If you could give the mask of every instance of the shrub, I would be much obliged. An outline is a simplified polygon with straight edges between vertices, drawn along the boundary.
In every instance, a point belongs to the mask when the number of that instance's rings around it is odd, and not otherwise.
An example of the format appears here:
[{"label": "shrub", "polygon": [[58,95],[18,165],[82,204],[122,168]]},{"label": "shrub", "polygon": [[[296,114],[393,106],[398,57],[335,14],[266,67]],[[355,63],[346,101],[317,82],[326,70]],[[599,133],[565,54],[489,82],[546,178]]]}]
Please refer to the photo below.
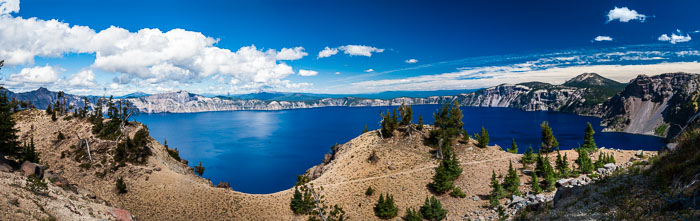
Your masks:
[{"label": "shrub", "polygon": [[465,198],[466,196],[466,194],[462,192],[462,191],[459,187],[455,186],[452,190],[452,193],[451,191],[450,196],[457,198]]},{"label": "shrub", "polygon": [[371,163],[376,163],[379,159],[379,157],[377,155],[375,150],[373,150],[368,158],[368,161]]},{"label": "shrub", "polygon": [[422,115],[419,116],[418,125],[416,127],[417,130],[422,131],[424,127],[423,119]]},{"label": "shrub", "polygon": [[26,184],[25,188],[31,192],[35,194],[45,194],[45,192],[48,188],[47,183],[35,175],[30,175],[26,180]]},{"label": "shrub", "polygon": [[127,135],[125,140],[117,145],[116,152],[113,159],[117,162],[122,163],[128,162],[133,163],[145,163],[148,157],[152,154],[150,150],[147,146],[148,141],[147,137],[149,136],[147,131],[143,128],[136,132],[133,139],[130,139]]},{"label": "shrub", "polygon": [[205,168],[203,167],[201,162],[200,161],[198,166],[194,166],[194,173],[200,176],[200,178],[203,174],[205,170]]},{"label": "shrub", "polygon": [[312,211],[313,207],[313,203],[311,198],[311,194],[309,192],[305,192],[303,195],[299,190],[299,186],[295,186],[295,191],[290,203],[290,208],[294,213],[298,215],[303,214],[308,214]]},{"label": "shrub", "polygon": [[398,209],[394,204],[394,200],[393,196],[392,196],[387,193],[385,198],[384,195],[380,195],[380,197],[378,201],[375,205],[374,210],[376,216],[382,219],[390,219],[396,217],[398,213]]},{"label": "shrub", "polygon": [[489,144],[489,135],[487,130],[482,126],[481,133],[478,137],[477,140],[478,143],[477,146],[483,148],[487,147]]},{"label": "shrub", "polygon": [[531,145],[530,145],[524,154],[521,160],[521,162],[525,165],[531,164],[535,162],[535,157],[533,153],[533,149]]},{"label": "shrub", "polygon": [[369,196],[373,195],[373,194],[375,191],[370,185],[365,192],[366,197],[367,196]]},{"label": "shrub", "polygon": [[115,185],[117,189],[118,194],[122,194],[127,193],[127,188],[126,184],[123,179],[123,177],[119,177],[116,182]]},{"label": "shrub", "polygon": [[506,150],[508,151],[506,152],[513,153],[517,154],[518,152],[518,148],[516,143],[514,139],[512,140],[512,144],[510,148]]},{"label": "shrub", "polygon": [[364,134],[365,133],[369,132],[369,130],[366,124],[365,125],[362,133]]},{"label": "shrub", "polygon": [[415,210],[411,208],[406,208],[406,210],[405,214],[403,218],[406,221],[422,221],[423,219],[422,214]]},{"label": "shrub", "polygon": [[424,205],[419,210],[423,218],[428,220],[435,221],[441,220],[446,218],[447,214],[447,210],[443,209],[441,203],[438,199],[433,196],[430,198],[426,198]]},{"label": "shrub", "polygon": [[59,131],[57,136],[57,140],[64,140],[66,138],[64,134],[60,131]]},{"label": "shrub", "polygon": [[171,149],[166,147],[166,151],[167,150],[169,155],[174,159],[178,161],[181,161],[181,159],[179,155],[179,151],[175,149]]}]

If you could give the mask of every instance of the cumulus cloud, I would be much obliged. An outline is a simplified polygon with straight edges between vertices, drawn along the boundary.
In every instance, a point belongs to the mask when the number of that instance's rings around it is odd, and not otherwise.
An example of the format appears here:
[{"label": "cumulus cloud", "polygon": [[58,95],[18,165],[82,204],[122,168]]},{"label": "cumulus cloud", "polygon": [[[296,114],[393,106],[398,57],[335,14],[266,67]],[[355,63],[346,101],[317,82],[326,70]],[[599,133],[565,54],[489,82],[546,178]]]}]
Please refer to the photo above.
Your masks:
[{"label": "cumulus cloud", "polygon": [[662,34],[658,39],[658,41],[671,42],[669,43],[674,44],[682,42],[687,42],[691,40],[693,40],[692,39],[689,34],[687,34],[683,35],[681,31],[679,30],[678,29],[676,33],[672,33],[670,37],[666,34]]},{"label": "cumulus cloud", "polygon": [[20,7],[19,0],[0,0],[0,15],[10,14],[11,13],[15,13],[19,12]]},{"label": "cumulus cloud", "polygon": [[372,68],[366,70],[363,72],[374,72],[374,69],[370,69]]},{"label": "cumulus cloud", "polygon": [[[114,83],[130,83],[134,78],[145,83],[154,84],[172,81],[182,83],[197,82],[216,73],[237,79],[241,84],[256,83],[252,85],[279,84],[280,80],[294,73],[292,67],[284,63],[285,60],[297,60],[307,55],[303,47],[284,48],[278,51],[273,49],[263,51],[254,45],[242,47],[234,51],[216,46],[218,39],[206,36],[199,32],[176,29],[165,31],[147,28],[132,32],[123,28],[113,26],[98,32],[86,26],[71,25],[57,20],[45,20],[34,18],[27,19],[3,14],[0,18],[0,55],[8,65],[33,65],[35,57],[60,57],[67,54],[95,54],[95,59],[91,68],[122,74],[114,79]],[[13,6],[16,1],[1,1],[0,9],[3,13],[19,11],[18,7]],[[21,75],[14,78],[19,80]]]},{"label": "cumulus cloud", "polygon": [[334,48],[330,48],[326,46],[323,50],[319,52],[317,58],[322,58],[329,57],[338,53],[339,52],[338,49]]},{"label": "cumulus cloud", "polygon": [[318,72],[316,71],[310,70],[306,70],[300,69],[298,74],[301,76],[314,76],[318,74]]},{"label": "cumulus cloud", "polygon": [[97,85],[95,75],[93,70],[89,69],[88,70],[84,70],[77,73],[73,75],[68,79],[67,84],[72,87],[93,87]]},{"label": "cumulus cloud", "polygon": [[285,48],[281,49],[277,54],[273,49],[271,53],[276,53],[276,56],[277,60],[297,60],[302,58],[308,55],[309,54],[305,52],[303,47],[297,47],[293,48]]},{"label": "cumulus cloud", "polygon": [[639,13],[635,10],[630,10],[629,8],[625,7],[620,7],[622,8],[615,7],[615,8],[609,11],[607,15],[608,19],[607,22],[612,22],[610,21],[618,20],[621,22],[626,22],[624,23],[634,20],[639,20],[640,22],[644,22],[648,16]]},{"label": "cumulus cloud", "polygon": [[406,62],[404,63],[414,64],[412,63],[416,63],[419,61],[416,59],[409,59],[404,61]]},{"label": "cumulus cloud", "polygon": [[335,72],[336,75],[342,74],[339,72]]},{"label": "cumulus cloud", "polygon": [[19,73],[11,74],[8,80],[7,84],[10,85],[37,84],[41,85],[46,84],[53,83],[59,80],[59,76],[60,68],[55,67],[47,65],[45,66],[39,66],[28,68],[23,68]]},{"label": "cumulus cloud", "polygon": [[342,51],[346,54],[352,56],[362,56],[371,57],[373,53],[380,53],[384,51],[384,49],[382,49],[370,46],[360,45],[347,45],[334,48],[325,47],[324,50],[320,51],[317,58],[323,58],[332,56],[336,54],[340,51]]},{"label": "cumulus cloud", "polygon": [[362,45],[345,45],[347,46],[342,46],[337,49],[343,50],[342,51],[346,54],[347,54],[351,56],[364,56],[371,57],[373,52],[374,53],[380,53],[384,51],[384,49],[381,49],[374,47]]},{"label": "cumulus cloud", "polygon": [[600,42],[603,41],[611,41],[614,39],[608,36],[596,36],[598,37],[594,38],[594,41]]}]

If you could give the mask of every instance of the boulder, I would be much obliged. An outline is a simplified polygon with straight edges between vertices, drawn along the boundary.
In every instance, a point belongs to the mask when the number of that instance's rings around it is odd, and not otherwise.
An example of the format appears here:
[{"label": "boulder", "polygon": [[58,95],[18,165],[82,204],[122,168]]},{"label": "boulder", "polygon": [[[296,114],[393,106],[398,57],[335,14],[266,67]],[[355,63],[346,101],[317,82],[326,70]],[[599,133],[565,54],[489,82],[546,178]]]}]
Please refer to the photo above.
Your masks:
[{"label": "boulder", "polygon": [[512,195],[511,202],[514,203],[519,203],[524,201],[526,200],[522,197],[514,195]]},{"label": "boulder", "polygon": [[116,220],[123,221],[132,221],[135,219],[129,211],[117,208],[113,208],[108,210],[108,213],[113,216]]},{"label": "boulder", "polygon": [[38,164],[26,161],[22,163],[21,168],[22,175],[27,176],[27,177],[33,175],[34,175],[41,179],[43,178],[43,166],[42,166]]},{"label": "boulder", "polygon": [[617,169],[617,166],[613,163],[607,163],[609,164],[605,164],[604,167],[605,168],[609,170],[609,171],[613,171]]},{"label": "boulder", "polygon": [[597,170],[598,174],[605,175],[603,174],[607,174],[607,169],[605,168],[598,168]]},{"label": "boulder", "polygon": [[572,178],[564,178],[566,179],[561,179],[556,182],[557,186],[566,186],[571,185],[572,180],[575,180]]}]

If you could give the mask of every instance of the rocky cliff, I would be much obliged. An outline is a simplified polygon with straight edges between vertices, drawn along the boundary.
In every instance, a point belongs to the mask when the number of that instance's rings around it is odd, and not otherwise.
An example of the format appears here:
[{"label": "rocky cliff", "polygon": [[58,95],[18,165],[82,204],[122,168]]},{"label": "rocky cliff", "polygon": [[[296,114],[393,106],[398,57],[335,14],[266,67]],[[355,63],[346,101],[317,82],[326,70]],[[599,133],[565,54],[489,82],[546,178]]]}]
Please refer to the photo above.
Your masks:
[{"label": "rocky cliff", "polygon": [[424,98],[398,98],[386,100],[384,99],[370,99],[349,97],[339,98],[328,98],[306,101],[266,101],[254,99],[241,99],[226,97],[216,97],[210,98],[183,91],[178,92],[159,94],[136,98],[126,99],[130,102],[142,113],[159,113],[163,112],[178,113],[217,111],[244,110],[274,110],[325,107],[338,106],[356,107],[363,106],[388,106],[406,104],[438,104],[452,101],[453,96],[435,96]]},{"label": "rocky cliff", "polygon": [[603,120],[602,124],[612,131],[618,131],[672,137],[679,133],[693,116],[698,114],[698,102],[700,98],[699,86],[700,82],[700,75],[683,73],[670,73],[654,76],[641,75],[631,81],[623,91],[604,103],[605,108],[602,114]]}]

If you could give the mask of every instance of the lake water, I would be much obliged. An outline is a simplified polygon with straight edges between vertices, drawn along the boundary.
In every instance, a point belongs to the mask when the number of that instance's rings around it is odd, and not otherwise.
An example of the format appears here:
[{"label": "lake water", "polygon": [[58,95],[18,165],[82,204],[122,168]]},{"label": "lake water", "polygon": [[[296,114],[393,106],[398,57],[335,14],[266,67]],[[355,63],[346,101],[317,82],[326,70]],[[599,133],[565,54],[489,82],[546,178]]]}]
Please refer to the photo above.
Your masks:
[{"label": "lake water", "polygon": [[[390,107],[328,107],[323,108],[271,111],[236,111],[172,114],[144,114],[136,116],[135,120],[147,124],[152,136],[162,143],[166,137],[170,147],[178,148],[181,157],[189,161],[190,167],[201,162],[205,169],[204,177],[212,180],[215,184],[221,181],[229,181],[233,189],[248,193],[270,193],[288,189],[294,185],[297,175],[304,173],[306,169],[321,162],[323,156],[333,144],[346,142],[360,134],[366,124],[371,129],[378,129],[379,111],[385,111]],[[539,126],[542,121],[549,121],[562,149],[571,149],[581,143],[587,121],[593,124],[596,132],[594,137],[599,147],[626,149],[657,150],[665,144],[658,137],[610,132],[602,133],[598,118],[555,112],[529,112],[508,108],[463,107],[465,127],[470,134],[480,131],[482,125],[489,131],[491,143],[506,148],[511,145],[511,140],[515,139],[521,153],[531,144],[536,150],[540,143],[540,130]],[[414,123],[421,114],[426,124],[432,123],[432,114],[441,106],[435,105],[413,105]]]}]

